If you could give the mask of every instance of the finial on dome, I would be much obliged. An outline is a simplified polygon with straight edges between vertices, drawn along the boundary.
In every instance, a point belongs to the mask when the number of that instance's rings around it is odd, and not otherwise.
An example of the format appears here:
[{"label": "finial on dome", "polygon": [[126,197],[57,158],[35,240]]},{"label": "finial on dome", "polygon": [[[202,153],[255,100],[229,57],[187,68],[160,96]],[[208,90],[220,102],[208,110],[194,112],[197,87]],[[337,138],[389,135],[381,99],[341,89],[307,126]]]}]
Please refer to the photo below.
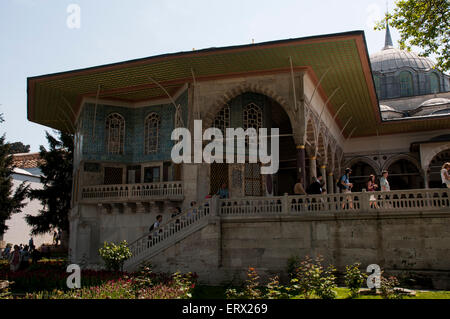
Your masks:
[{"label": "finial on dome", "polygon": [[387,17],[388,12],[386,12],[386,29],[385,40],[385,44],[383,48],[383,50],[384,50],[388,49],[393,48],[392,38],[391,37],[388,21],[388,15]]},{"label": "finial on dome", "polygon": [[389,49],[394,47],[393,46],[393,45],[391,36],[389,26],[387,20],[386,23],[386,27],[385,44],[383,50]]}]

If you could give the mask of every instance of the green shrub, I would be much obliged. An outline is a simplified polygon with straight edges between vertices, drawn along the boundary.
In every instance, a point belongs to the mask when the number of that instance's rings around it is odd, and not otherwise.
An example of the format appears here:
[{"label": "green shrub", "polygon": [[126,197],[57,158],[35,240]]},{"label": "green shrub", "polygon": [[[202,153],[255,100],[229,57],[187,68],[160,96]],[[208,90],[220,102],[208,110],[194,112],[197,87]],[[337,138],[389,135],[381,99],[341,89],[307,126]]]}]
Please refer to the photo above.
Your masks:
[{"label": "green shrub", "polygon": [[292,288],[297,292],[304,296],[306,299],[310,299],[314,295],[323,299],[332,299],[336,298],[336,292],[332,289],[336,288],[336,277],[334,276],[335,268],[331,265],[325,269],[322,265],[323,257],[318,256],[314,263],[310,257],[306,256],[305,260],[301,262],[299,267],[295,270],[295,278],[291,279]]},{"label": "green shrub", "polygon": [[348,266],[346,266],[345,277],[344,275],[345,284],[350,290],[350,295],[353,299],[354,298],[359,295],[359,291],[362,286],[365,282],[368,275],[360,271],[360,263],[355,263],[355,264]]},{"label": "green shrub", "polygon": [[297,268],[300,266],[301,260],[298,256],[292,256],[288,259],[287,264],[287,272],[289,276],[290,279],[294,278],[296,273]]},{"label": "green shrub", "polygon": [[132,256],[131,252],[126,241],[122,241],[122,242],[118,244],[110,243],[105,242],[103,247],[99,249],[99,253],[105,263],[105,265],[108,270],[121,271],[123,270],[123,266],[124,262]]},{"label": "green shrub", "polygon": [[270,277],[269,282],[266,286],[266,293],[264,297],[266,299],[286,299],[292,297],[289,293],[289,287],[285,287],[279,283],[279,276],[275,276],[271,278]]},{"label": "green shrub", "polygon": [[400,299],[403,297],[399,291],[394,288],[399,285],[399,282],[396,277],[392,276],[388,277],[382,276],[380,285],[381,295],[386,299]]},{"label": "green shrub", "polygon": [[260,288],[259,290],[259,276],[254,268],[250,267],[247,272],[247,279],[244,284],[243,290],[239,292],[235,289],[227,289],[226,294],[228,299],[257,299],[262,298],[262,293]]}]

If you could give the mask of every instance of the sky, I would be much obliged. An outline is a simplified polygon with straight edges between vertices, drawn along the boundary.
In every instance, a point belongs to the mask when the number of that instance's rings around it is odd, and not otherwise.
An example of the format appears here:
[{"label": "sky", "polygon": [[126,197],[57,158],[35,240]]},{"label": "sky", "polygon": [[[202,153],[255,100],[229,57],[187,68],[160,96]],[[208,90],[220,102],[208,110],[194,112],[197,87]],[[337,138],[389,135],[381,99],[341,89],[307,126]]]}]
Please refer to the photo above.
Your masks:
[{"label": "sky", "polygon": [[[46,146],[45,131],[53,130],[27,120],[27,100],[26,81],[28,77],[72,70],[156,55],[204,48],[246,44],[277,40],[359,30],[364,30],[369,54],[380,51],[384,44],[384,31],[374,31],[374,22],[383,18],[386,7],[394,8],[393,0],[322,0],[318,1],[304,0],[246,0],[209,1],[205,0],[60,0],[0,0],[0,111],[6,121],[0,125],[0,135],[6,134],[6,140],[10,142],[20,141],[31,146],[31,152],[38,152],[40,144]],[[399,38],[398,31],[391,29],[394,46]]]}]

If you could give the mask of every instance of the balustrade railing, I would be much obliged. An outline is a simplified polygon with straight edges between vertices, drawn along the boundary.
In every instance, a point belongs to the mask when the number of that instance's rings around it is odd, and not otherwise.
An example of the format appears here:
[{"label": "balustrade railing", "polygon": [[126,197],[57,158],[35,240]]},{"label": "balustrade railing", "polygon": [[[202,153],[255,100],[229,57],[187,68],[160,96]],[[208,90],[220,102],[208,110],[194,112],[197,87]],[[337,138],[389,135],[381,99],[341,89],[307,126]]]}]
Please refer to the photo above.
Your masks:
[{"label": "balustrade railing", "polygon": [[132,253],[132,257],[127,262],[125,266],[128,264],[132,264],[139,260],[153,249],[156,249],[165,243],[176,237],[176,235],[183,233],[185,234],[196,225],[210,215],[212,205],[214,200],[210,199],[198,206],[194,207],[194,208],[175,216],[166,222],[165,222],[159,227],[145,234],[133,242],[129,244],[130,249]]},{"label": "balustrade railing", "polygon": [[403,190],[387,192],[360,192],[317,195],[283,196],[260,198],[222,199],[219,203],[220,215],[224,216],[243,215],[248,216],[253,215],[286,214],[336,212],[350,211],[354,212],[385,211],[399,211],[406,210],[410,211],[421,210],[439,210],[450,209],[450,189],[422,189],[418,190]]},{"label": "balustrade railing", "polygon": [[81,201],[112,201],[131,200],[158,199],[182,197],[183,195],[183,183],[179,181],[174,182],[147,183],[131,184],[100,185],[92,186],[88,186],[82,187],[81,194]]},{"label": "balustrade railing", "polygon": [[224,216],[241,215],[255,215],[276,214],[282,213],[282,201],[283,197],[245,197],[247,198],[235,199],[222,199],[219,204],[220,210],[220,215]]},{"label": "balustrade railing", "polygon": [[377,211],[384,212],[439,211],[450,212],[450,189],[423,189],[421,190],[411,190],[384,192],[366,192],[344,193],[323,195],[262,197],[252,197],[228,199],[219,199],[215,196],[195,208],[195,212],[191,209],[171,219],[158,228],[142,236],[130,244],[132,256],[125,265],[136,265],[153,252],[164,246],[165,242],[169,247],[174,239],[178,240],[203,227],[201,221],[207,221],[208,216],[233,217],[257,217],[286,215],[319,214],[329,212],[348,212],[365,213]]}]

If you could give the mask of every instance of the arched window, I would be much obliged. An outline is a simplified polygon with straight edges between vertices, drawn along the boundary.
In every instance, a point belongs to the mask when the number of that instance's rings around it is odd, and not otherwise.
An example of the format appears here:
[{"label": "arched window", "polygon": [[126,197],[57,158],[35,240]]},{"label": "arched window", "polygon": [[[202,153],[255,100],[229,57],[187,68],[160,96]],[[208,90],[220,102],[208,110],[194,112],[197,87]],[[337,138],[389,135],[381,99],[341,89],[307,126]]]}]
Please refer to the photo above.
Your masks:
[{"label": "arched window", "polygon": [[440,92],[439,85],[439,77],[436,73],[432,73],[429,75],[430,85],[430,93],[438,93]]},{"label": "arched window", "polygon": [[403,96],[409,96],[413,95],[412,75],[411,74],[410,72],[404,71],[402,72],[401,72],[399,76],[400,80],[400,95]]},{"label": "arched window", "polygon": [[224,135],[226,134],[225,129],[230,127],[230,109],[229,105],[225,105],[219,112],[214,119],[213,127],[220,129]]},{"label": "arched window", "polygon": [[380,83],[380,79],[379,76],[375,76],[373,77],[376,91],[378,98],[381,99]]},{"label": "arched window", "polygon": [[159,141],[160,116],[156,113],[150,113],[146,118],[144,123],[145,127],[144,138],[145,148],[144,152],[147,154],[154,153],[158,151]]},{"label": "arched window", "polygon": [[107,144],[108,154],[123,154],[124,149],[125,127],[125,121],[124,117],[117,113],[112,113],[107,117],[106,122]]},{"label": "arched window", "polygon": [[243,115],[244,129],[253,128],[257,130],[262,127],[262,111],[260,107],[253,103],[249,103],[244,109]]}]

